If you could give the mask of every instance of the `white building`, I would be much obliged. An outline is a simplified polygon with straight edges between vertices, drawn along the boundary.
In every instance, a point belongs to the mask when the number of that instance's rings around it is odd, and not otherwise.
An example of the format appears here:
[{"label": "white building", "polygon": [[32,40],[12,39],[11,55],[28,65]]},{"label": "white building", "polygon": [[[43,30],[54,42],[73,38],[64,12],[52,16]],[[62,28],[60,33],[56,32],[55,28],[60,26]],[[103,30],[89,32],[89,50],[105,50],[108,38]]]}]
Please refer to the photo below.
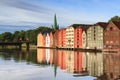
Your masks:
[{"label": "white building", "polygon": [[46,47],[50,47],[50,37],[49,33],[47,33],[46,38]]},{"label": "white building", "polygon": [[70,27],[66,28],[66,48],[74,48],[74,28],[72,26],[68,26]]},{"label": "white building", "polygon": [[86,48],[87,41],[86,43],[87,40],[85,39],[87,38],[86,33],[87,32],[83,31],[82,36],[82,48]]}]

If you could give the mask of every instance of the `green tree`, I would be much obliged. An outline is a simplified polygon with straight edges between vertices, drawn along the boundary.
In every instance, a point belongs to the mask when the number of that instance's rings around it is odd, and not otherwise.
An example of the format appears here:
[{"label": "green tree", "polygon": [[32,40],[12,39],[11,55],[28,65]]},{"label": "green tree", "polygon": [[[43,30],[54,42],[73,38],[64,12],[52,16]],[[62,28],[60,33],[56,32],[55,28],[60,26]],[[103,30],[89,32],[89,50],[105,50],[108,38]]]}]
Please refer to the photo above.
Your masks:
[{"label": "green tree", "polygon": [[109,21],[109,22],[112,21],[120,21],[120,17],[119,16],[116,16],[112,17]]},{"label": "green tree", "polygon": [[38,28],[25,31],[21,30],[22,31],[15,31],[13,34],[9,32],[7,32],[0,34],[0,42],[4,41],[5,42],[9,42],[10,41],[14,42],[18,42],[21,37],[24,42],[26,39],[30,39],[28,40],[33,44],[37,44],[37,35],[40,33],[45,33],[53,31],[52,30],[52,29],[48,27],[41,26],[39,27]]},{"label": "green tree", "polygon": [[4,42],[12,42],[13,38],[12,33],[8,32],[4,32],[6,33],[2,33],[1,36],[2,39],[0,39]]},{"label": "green tree", "polygon": [[13,35],[13,42],[18,42],[21,36],[20,35],[20,31],[15,31]]}]

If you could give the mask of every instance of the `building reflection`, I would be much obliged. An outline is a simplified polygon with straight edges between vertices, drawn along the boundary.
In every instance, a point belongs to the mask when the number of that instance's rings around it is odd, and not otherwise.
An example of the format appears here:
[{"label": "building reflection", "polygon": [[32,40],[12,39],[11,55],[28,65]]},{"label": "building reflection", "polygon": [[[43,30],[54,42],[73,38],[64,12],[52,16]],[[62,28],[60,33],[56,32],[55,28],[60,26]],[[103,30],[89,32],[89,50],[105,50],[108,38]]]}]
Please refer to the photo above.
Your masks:
[{"label": "building reflection", "polygon": [[65,65],[66,61],[66,53],[65,55],[64,51],[60,50],[58,52],[58,66],[63,70],[67,69],[66,68],[66,63]]},{"label": "building reflection", "polygon": [[65,55],[66,53],[66,64],[65,62],[66,66],[66,71],[69,73],[73,73],[74,71],[74,51],[66,51]]},{"label": "building reflection", "polygon": [[118,80],[119,77],[120,79],[120,52],[116,53],[114,53],[104,52],[103,55],[104,53],[103,57],[104,61],[104,75],[103,75],[98,78],[109,80]]},{"label": "building reflection", "polygon": [[75,73],[79,73],[82,72],[82,52],[80,52],[76,51],[75,53],[74,51],[74,71]]},{"label": "building reflection", "polygon": [[52,51],[49,49],[37,49],[37,62],[40,64],[52,64],[53,62],[53,53],[49,53]]},{"label": "building reflection", "polygon": [[87,63],[88,61],[87,65],[87,69],[89,73],[89,75],[99,77],[97,76],[101,76],[103,73],[103,54],[101,53],[87,53]]},{"label": "building reflection", "polygon": [[86,52],[72,51],[55,50],[49,49],[38,49],[37,52],[37,62],[41,64],[44,63],[46,63],[48,65],[52,65],[54,69],[54,76],[58,75],[57,74],[57,67],[58,67],[62,70],[66,71],[68,73],[77,74],[77,78],[79,76],[88,76],[86,75],[94,76],[98,78],[98,80],[113,80],[119,78],[120,74],[120,52],[116,53],[103,52],[103,53]]},{"label": "building reflection", "polygon": [[44,55],[43,50],[44,49],[37,49],[37,61],[38,63],[42,63],[43,59],[43,53]]}]

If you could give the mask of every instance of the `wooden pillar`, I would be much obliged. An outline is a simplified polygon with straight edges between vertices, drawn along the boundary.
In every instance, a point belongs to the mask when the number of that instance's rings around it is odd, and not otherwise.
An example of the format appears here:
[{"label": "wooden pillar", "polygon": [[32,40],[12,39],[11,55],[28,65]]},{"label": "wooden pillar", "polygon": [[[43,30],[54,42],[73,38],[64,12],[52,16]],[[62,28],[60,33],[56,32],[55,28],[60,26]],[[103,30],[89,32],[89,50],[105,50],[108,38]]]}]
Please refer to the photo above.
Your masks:
[{"label": "wooden pillar", "polygon": [[20,38],[19,41],[19,48],[21,51],[22,47],[22,38]]},{"label": "wooden pillar", "polygon": [[20,51],[22,48],[22,43],[20,41],[19,46]]},{"label": "wooden pillar", "polygon": [[29,50],[29,42],[26,42],[26,50]]},{"label": "wooden pillar", "polygon": [[26,50],[29,50],[29,40],[30,39],[26,38]]}]

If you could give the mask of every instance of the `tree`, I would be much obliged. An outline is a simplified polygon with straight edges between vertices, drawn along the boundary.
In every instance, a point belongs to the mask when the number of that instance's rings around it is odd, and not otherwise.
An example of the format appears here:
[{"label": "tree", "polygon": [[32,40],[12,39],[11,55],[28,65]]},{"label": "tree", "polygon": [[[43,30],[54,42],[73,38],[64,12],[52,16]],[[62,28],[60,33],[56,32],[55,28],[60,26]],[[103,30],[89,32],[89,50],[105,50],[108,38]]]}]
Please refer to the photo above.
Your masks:
[{"label": "tree", "polygon": [[27,38],[32,44],[37,44],[37,35],[40,33],[45,33],[53,31],[52,30],[52,29],[48,27],[41,26],[39,27],[38,28],[25,31],[21,30],[22,31],[15,31],[13,34],[9,32],[7,32],[0,34],[0,42],[18,42],[21,37],[24,42]]},{"label": "tree", "polygon": [[18,42],[21,36],[20,35],[20,31],[15,31],[13,35],[13,42]]},{"label": "tree", "polygon": [[3,42],[12,42],[13,36],[11,35],[13,34],[9,32],[6,32],[1,34],[2,36],[1,37]]},{"label": "tree", "polygon": [[116,16],[112,17],[109,21],[109,22],[112,21],[120,21],[120,17],[119,16]]}]

